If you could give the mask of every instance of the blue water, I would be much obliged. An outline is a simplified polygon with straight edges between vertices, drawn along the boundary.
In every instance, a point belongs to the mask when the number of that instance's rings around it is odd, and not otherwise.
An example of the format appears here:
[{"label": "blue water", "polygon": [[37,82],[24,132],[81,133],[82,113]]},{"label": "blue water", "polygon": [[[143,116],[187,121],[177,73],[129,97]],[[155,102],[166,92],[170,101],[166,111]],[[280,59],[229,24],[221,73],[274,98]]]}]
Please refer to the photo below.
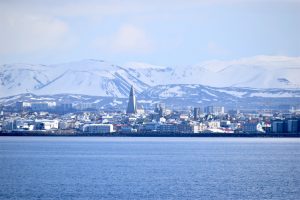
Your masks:
[{"label": "blue water", "polygon": [[117,199],[300,199],[300,139],[284,138],[131,138],[79,137],[0,137],[0,199]]}]

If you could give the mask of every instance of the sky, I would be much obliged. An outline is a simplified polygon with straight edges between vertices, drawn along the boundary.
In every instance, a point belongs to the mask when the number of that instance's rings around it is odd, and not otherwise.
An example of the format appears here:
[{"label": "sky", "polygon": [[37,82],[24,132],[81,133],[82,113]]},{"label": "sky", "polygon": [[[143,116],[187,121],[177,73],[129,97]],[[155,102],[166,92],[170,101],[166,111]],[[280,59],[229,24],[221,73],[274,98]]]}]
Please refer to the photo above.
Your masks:
[{"label": "sky", "polygon": [[209,0],[205,1],[197,0],[141,0],[112,1],[98,0],[65,0],[55,1],[45,0],[41,1],[27,0],[0,0],[0,64],[15,63],[53,64],[88,59],[99,59],[118,64],[122,64],[133,61],[149,63],[159,65],[178,65],[193,64],[208,60],[229,60],[260,55],[283,56],[300,56],[300,0],[245,0],[241,1],[233,0]]}]

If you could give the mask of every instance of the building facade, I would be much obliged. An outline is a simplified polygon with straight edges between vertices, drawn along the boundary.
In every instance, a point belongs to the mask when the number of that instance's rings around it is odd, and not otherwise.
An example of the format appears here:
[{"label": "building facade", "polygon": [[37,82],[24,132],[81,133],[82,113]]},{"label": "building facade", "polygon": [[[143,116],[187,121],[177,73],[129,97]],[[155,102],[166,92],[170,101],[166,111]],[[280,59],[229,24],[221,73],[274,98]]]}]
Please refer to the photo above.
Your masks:
[{"label": "building facade", "polygon": [[87,124],[83,126],[83,132],[88,133],[112,133],[113,131],[113,125],[111,124]]},{"label": "building facade", "polygon": [[129,98],[127,109],[126,114],[136,114],[137,112],[136,102],[136,98],[134,93],[134,89],[132,85],[131,88]]}]

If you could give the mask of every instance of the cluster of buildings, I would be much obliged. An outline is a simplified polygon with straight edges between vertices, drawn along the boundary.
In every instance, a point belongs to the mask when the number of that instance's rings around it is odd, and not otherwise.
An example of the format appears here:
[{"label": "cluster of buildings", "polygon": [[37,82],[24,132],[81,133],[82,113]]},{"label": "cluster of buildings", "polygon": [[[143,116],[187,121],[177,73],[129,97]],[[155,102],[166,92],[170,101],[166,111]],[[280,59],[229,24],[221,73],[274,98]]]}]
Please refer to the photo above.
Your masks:
[{"label": "cluster of buildings", "polygon": [[[41,102],[37,103],[23,102],[17,102],[16,105],[17,112],[6,112],[0,111],[0,131],[5,132],[51,132],[67,134],[72,134],[76,133],[85,134],[102,134],[106,133],[115,134],[149,134],[153,133],[158,134],[176,134],[209,133],[229,133],[227,134],[238,133],[255,134],[260,133],[264,134],[273,133],[300,133],[300,115],[292,112],[287,113],[269,112],[241,112],[237,110],[231,110],[225,111],[224,106],[207,106],[203,108],[196,107],[186,110],[177,110],[167,109],[164,104],[156,104],[152,110],[142,110],[137,108],[137,100],[132,86],[130,93],[126,112],[122,111],[74,111],[72,104],[60,104],[58,105],[54,102]],[[58,112],[48,112],[52,108]]]},{"label": "cluster of buildings", "polygon": [[16,102],[15,108],[16,112],[32,112],[47,111],[59,113],[64,113],[74,111],[74,109],[72,103],[59,103],[59,104],[54,101],[48,101],[30,102],[23,102],[19,101],[21,102]]}]

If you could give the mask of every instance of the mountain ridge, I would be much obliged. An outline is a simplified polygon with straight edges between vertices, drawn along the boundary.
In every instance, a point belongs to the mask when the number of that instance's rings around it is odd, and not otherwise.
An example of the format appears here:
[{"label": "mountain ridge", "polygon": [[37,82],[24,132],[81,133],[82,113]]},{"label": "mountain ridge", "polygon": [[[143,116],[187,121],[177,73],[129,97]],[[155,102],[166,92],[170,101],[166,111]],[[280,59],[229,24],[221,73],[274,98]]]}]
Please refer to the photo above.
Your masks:
[{"label": "mountain ridge", "polygon": [[224,88],[229,87],[237,88],[278,89],[287,90],[285,89],[298,90],[300,87],[300,80],[298,76],[300,73],[300,57],[268,56],[255,56],[257,57],[244,58],[231,61],[207,61],[194,65],[172,67],[168,66],[159,66],[137,62],[128,63],[122,66],[112,64],[103,60],[90,59],[54,65],[32,64],[6,64],[0,66],[0,97],[11,96],[24,93],[33,93],[39,95],[69,93],[99,96],[123,97],[127,97],[131,84],[135,87],[137,93],[141,93],[152,87],[160,85],[185,84],[190,84],[201,85],[209,87],[220,87]]}]

